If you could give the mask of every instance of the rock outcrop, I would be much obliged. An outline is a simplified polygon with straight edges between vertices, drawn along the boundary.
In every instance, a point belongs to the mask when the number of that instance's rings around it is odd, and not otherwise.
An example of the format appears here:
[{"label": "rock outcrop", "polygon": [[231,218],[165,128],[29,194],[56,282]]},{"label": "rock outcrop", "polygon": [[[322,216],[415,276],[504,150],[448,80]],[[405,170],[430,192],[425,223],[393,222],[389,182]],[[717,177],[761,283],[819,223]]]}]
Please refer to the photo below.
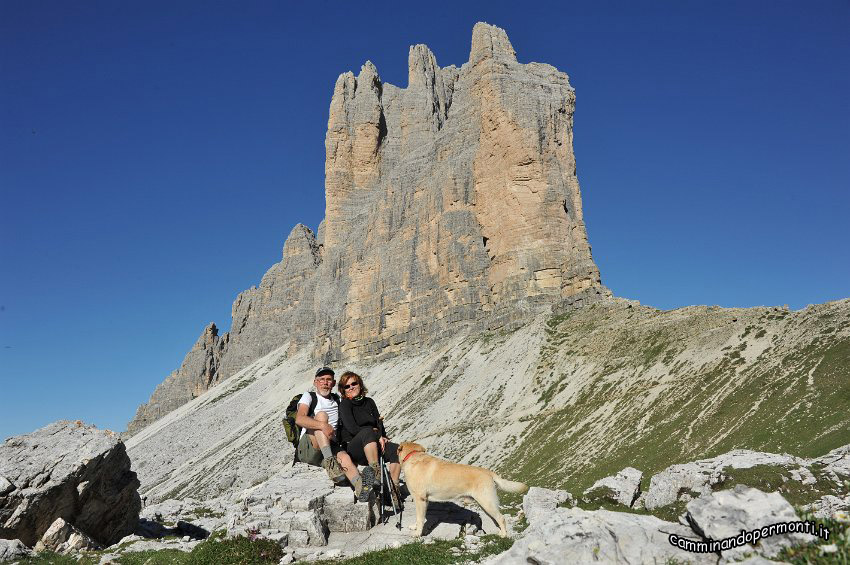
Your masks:
[{"label": "rock outcrop", "polygon": [[469,61],[461,66],[440,68],[433,53],[423,44],[410,47],[408,84],[405,89],[383,82],[372,62],[366,62],[357,75],[347,72],[338,77],[331,100],[326,141],[325,183],[326,212],[317,234],[298,224],[285,242],[282,261],[269,269],[259,286],[242,292],[234,302],[231,332],[219,338],[208,328],[181,368],[161,385],[127,428],[133,433],[284,343],[290,354],[304,348],[321,361],[377,359],[443,341],[463,329],[479,331],[513,328],[561,302],[584,302],[611,295],[603,286],[587,240],[572,140],[575,95],[566,74],[544,63],[520,64],[504,30],[481,22],[474,27]]},{"label": "rock outcrop", "polygon": [[31,556],[32,552],[29,548],[20,541],[16,539],[12,540],[0,539],[0,563],[14,561]]},{"label": "rock outcrop", "polygon": [[678,562],[716,564],[716,556],[700,554],[690,554],[669,544],[669,535],[686,537],[695,535],[690,529],[682,525],[664,521],[656,517],[603,510],[588,511],[577,508],[556,508],[541,512],[533,512],[528,516],[529,526],[509,550],[484,562],[488,565],[506,565],[518,563],[537,563],[543,565],[570,563],[621,563],[636,564]]},{"label": "rock outcrop", "polygon": [[127,432],[131,435],[164,415],[203,393],[220,380],[221,373],[219,367],[223,352],[227,349],[228,335],[219,336],[218,329],[214,323],[210,323],[204,330],[198,340],[186,356],[181,366],[157,386],[148,403],[140,405],[134,418],[128,425]]},{"label": "rock outcrop", "polygon": [[116,434],[86,426],[79,422],[59,421],[26,435],[9,438],[0,447],[0,474],[8,483],[0,499],[0,538],[18,539],[31,548],[60,517],[102,545],[114,543],[135,529],[141,504],[138,492],[139,481],[131,470],[125,447]]},{"label": "rock outcrop", "polygon": [[[710,494],[689,502],[687,506],[687,519],[694,531],[704,539],[721,540],[740,535],[742,530],[751,531],[782,522],[799,522],[800,520],[793,508],[778,492],[768,493],[738,484],[734,489],[726,490]],[[768,557],[775,557],[783,548],[808,543],[816,539],[812,535],[796,533],[768,536],[758,541],[758,552]],[[741,556],[754,551],[754,546],[746,545],[722,552],[725,557]]]},{"label": "rock outcrop", "polygon": [[643,475],[641,471],[631,467],[627,467],[615,475],[598,480],[588,489],[584,493],[585,497],[598,497],[607,498],[625,506],[630,507],[634,504],[640,494],[641,482]]},{"label": "rock outcrop", "polygon": [[[227,537],[252,536],[274,541],[289,555],[299,560],[348,557],[388,547],[398,547],[413,540],[413,535],[406,526],[412,525],[416,518],[412,510],[402,513],[402,530],[395,529],[399,515],[394,514],[390,505],[380,506],[375,498],[366,503],[356,502],[351,488],[335,487],[321,468],[301,464],[277,470],[274,476],[259,484],[243,490],[233,490],[225,495],[211,499],[170,499],[149,505],[143,509],[137,535],[123,539],[119,547],[107,548],[111,559],[123,553],[155,549],[175,549],[188,552],[196,545],[192,540],[204,539],[212,532],[225,531]],[[477,506],[469,509],[453,503],[432,502],[429,506],[426,518],[427,538],[456,539],[464,534],[496,533],[499,529]],[[472,543],[478,539],[470,534],[466,540]],[[184,543],[174,544],[174,537],[184,539]]]},{"label": "rock outcrop", "polygon": [[408,85],[405,90],[382,82],[374,66],[367,62],[357,76],[347,72],[338,79],[331,104],[326,145],[326,211],[322,263],[319,268],[323,301],[330,306],[317,318],[322,340],[317,351],[331,359],[360,359],[400,351],[403,347],[429,345],[467,325],[483,330],[506,327],[528,319],[529,313],[590,287],[601,288],[599,273],[591,258],[584,225],[572,143],[574,93],[565,74],[546,64],[519,64],[506,33],[498,28],[480,23],[474,27],[469,63],[440,69],[432,52],[424,45],[412,46],[408,58]]},{"label": "rock outcrop", "polygon": [[85,534],[61,518],[57,518],[55,522],[51,525],[34,547],[35,552],[50,551],[62,554],[67,554],[84,550],[97,548],[97,544]]},{"label": "rock outcrop", "polygon": [[651,478],[649,488],[642,499],[643,506],[649,510],[674,503],[683,494],[698,496],[712,493],[712,486],[719,484],[725,479],[724,469],[747,469],[761,465],[791,467],[795,469],[806,469],[807,460],[789,455],[765,453],[748,450],[735,450],[716,457],[682,464],[674,464]]},{"label": "rock outcrop", "polygon": [[[571,500],[571,495],[565,491],[532,488],[524,498],[523,507],[529,526],[508,551],[484,561],[486,565],[521,563],[557,564],[564,563],[703,563],[710,564],[736,562],[742,559],[747,563],[774,563],[763,558],[774,557],[784,548],[811,543],[815,536],[800,534],[777,534],[768,530],[764,537],[746,545],[742,530],[751,532],[772,524],[799,521],[792,506],[778,493],[766,493],[739,484],[733,489],[708,494],[690,502],[688,506],[687,522],[681,524],[664,521],[654,516],[598,510],[559,507],[553,503],[558,500]],[[726,542],[737,536],[743,536],[739,546],[725,545],[723,551],[710,551],[690,545],[711,541]]]}]

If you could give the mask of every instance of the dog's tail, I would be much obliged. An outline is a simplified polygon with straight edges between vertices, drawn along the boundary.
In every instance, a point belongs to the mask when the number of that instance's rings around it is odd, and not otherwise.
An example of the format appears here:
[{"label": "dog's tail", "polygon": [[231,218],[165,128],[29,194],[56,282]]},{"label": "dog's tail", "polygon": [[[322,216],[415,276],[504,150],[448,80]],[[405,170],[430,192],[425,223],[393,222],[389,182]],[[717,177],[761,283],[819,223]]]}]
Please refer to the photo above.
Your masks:
[{"label": "dog's tail", "polygon": [[529,487],[524,483],[507,480],[500,477],[495,473],[491,472],[493,480],[498,488],[504,491],[523,494],[529,490]]}]

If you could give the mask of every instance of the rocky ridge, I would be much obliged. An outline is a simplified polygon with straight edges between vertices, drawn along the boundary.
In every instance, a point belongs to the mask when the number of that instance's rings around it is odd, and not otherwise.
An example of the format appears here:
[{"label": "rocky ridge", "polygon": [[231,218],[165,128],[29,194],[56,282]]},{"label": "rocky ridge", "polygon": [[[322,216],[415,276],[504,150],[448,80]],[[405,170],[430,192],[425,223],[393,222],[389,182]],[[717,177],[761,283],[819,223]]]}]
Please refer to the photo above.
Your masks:
[{"label": "rocky ridge", "polygon": [[338,77],[331,100],[326,141],[325,217],[316,233],[298,224],[286,238],[282,260],[267,272],[258,286],[240,293],[233,305],[231,331],[219,337],[214,325],[208,326],[180,368],[161,384],[127,427],[132,434],[285,343],[289,354],[304,349],[321,362],[378,359],[440,343],[460,331],[489,331],[514,328],[561,301],[584,302],[611,295],[603,286],[587,240],[572,142],[575,96],[566,74],[544,63],[520,63],[504,30],[481,22],[474,26],[468,63],[441,68],[426,45],[411,46],[408,57],[409,75],[406,89],[383,82],[372,62],[366,62],[357,75],[347,72]]}]

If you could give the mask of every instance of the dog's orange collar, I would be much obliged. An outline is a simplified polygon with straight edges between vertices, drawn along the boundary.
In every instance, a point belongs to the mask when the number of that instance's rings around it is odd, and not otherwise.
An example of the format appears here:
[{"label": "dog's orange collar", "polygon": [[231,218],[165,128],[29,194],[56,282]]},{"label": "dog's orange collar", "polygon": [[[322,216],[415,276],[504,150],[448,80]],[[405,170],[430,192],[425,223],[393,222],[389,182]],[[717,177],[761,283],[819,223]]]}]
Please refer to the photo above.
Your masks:
[{"label": "dog's orange collar", "polygon": [[416,453],[422,453],[425,451],[412,451],[403,458],[402,463],[406,462],[409,457]]}]

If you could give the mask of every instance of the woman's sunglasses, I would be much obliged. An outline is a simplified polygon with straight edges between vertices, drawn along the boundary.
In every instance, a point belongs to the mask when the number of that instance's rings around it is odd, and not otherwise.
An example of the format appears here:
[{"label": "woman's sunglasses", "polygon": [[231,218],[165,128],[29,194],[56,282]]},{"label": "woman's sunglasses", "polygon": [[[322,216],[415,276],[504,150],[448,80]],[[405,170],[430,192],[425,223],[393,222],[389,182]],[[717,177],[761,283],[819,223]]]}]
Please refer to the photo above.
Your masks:
[{"label": "woman's sunglasses", "polygon": [[355,386],[359,386],[359,383],[357,382],[353,382],[353,383],[345,385],[342,385],[341,388],[343,390],[349,390],[347,389],[352,388]]}]

